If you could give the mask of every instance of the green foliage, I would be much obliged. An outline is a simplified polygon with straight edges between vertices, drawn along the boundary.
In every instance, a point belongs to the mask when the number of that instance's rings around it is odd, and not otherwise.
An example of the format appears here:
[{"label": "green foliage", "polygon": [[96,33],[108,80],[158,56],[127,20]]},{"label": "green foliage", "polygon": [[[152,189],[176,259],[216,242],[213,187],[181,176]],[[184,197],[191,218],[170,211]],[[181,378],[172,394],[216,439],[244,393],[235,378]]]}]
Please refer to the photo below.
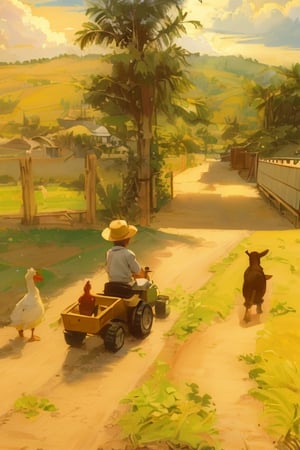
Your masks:
[{"label": "green foliage", "polygon": [[16,181],[12,176],[3,174],[4,175],[0,175],[0,184],[16,184]]},{"label": "green foliage", "polygon": [[[118,47],[119,51],[105,57],[111,65],[111,73],[93,75],[85,87],[85,102],[109,117],[125,115],[130,119],[130,125],[124,122],[122,128],[127,127],[134,130],[138,160],[137,170],[135,174],[135,184],[139,186],[143,183],[149,199],[144,199],[139,195],[135,197],[134,202],[123,202],[123,211],[128,204],[132,207],[128,212],[132,215],[137,212],[149,222],[150,210],[152,164],[151,149],[152,134],[156,125],[158,110],[170,118],[176,115],[193,124],[207,121],[208,110],[205,101],[197,98],[189,98],[186,94],[192,87],[185,70],[188,52],[174,43],[177,38],[186,33],[186,26],[191,25],[196,28],[202,27],[199,21],[187,20],[187,14],[182,9],[182,0],[162,0],[158,3],[150,1],[136,2],[125,0],[121,3],[103,0],[91,5],[85,13],[90,18],[77,33],[77,42],[82,49],[93,44],[100,45],[104,44],[113,48]],[[123,200],[128,196],[129,190],[125,188]],[[139,209],[134,206],[137,202]]]},{"label": "green foliage", "polygon": [[239,358],[240,361],[244,361],[245,363],[250,365],[252,364],[256,364],[262,361],[262,359],[260,355],[249,353],[251,354],[240,355]]},{"label": "green foliage", "polygon": [[121,216],[122,212],[121,211],[121,187],[116,184],[107,184],[105,188],[101,183],[97,183],[96,191],[100,201],[104,208],[106,213],[106,217],[110,219],[116,218]]},{"label": "green foliage", "polygon": [[254,367],[249,372],[249,378],[256,381],[257,387],[250,390],[251,395],[263,403],[264,407],[264,424],[268,432],[279,440],[280,445],[275,448],[291,448],[283,445],[293,441],[294,438],[299,440],[300,434],[300,412],[299,408],[300,402],[300,365],[296,363],[281,358],[274,352],[270,350],[260,354],[252,354],[240,355],[239,359]]},{"label": "green foliage", "polygon": [[79,191],[84,191],[85,189],[85,178],[84,174],[80,174],[76,180],[73,180],[68,182],[64,182],[60,183],[60,186],[65,187],[71,189],[69,190],[75,189]]},{"label": "green foliage", "polygon": [[286,359],[293,361],[300,364],[299,345],[300,334],[299,325],[299,315],[296,311],[291,314],[270,315],[267,320],[264,328],[262,331],[258,332],[256,348],[258,353],[263,353],[271,349],[280,357]]},{"label": "green foliage", "polygon": [[44,398],[40,398],[33,395],[24,394],[14,402],[14,409],[19,412],[23,413],[27,418],[33,418],[37,416],[41,411],[51,412],[58,411],[55,405],[51,403],[48,399]]},{"label": "green foliage", "polygon": [[[203,287],[193,293],[187,293],[180,286],[173,290],[167,290],[166,292],[172,300],[172,304],[182,311],[180,317],[173,327],[169,334],[175,334],[178,338],[183,340],[199,328],[201,324],[209,324],[214,320],[218,318],[226,318],[232,309],[234,300],[237,294],[237,284],[240,284],[239,264],[238,252],[230,253],[226,258],[212,266],[210,270],[214,273],[214,277]],[[232,283],[227,283],[229,278]]]},{"label": "green foliage", "polygon": [[134,221],[137,219],[139,210],[138,207],[138,203],[139,189],[137,180],[138,174],[138,158],[131,150],[128,154],[127,167],[127,173],[123,175],[122,191],[121,208],[121,214],[126,217],[130,220]]},{"label": "green foliage", "polygon": [[289,433],[299,437],[300,435],[300,411],[299,407],[300,403],[300,365],[291,361],[280,358],[274,353],[268,353],[259,365],[260,373],[257,373],[258,388],[251,389],[250,393],[264,404],[264,415],[268,431],[272,434],[278,437],[285,436]]},{"label": "green foliage", "polygon": [[250,135],[244,143],[247,145],[247,150],[252,151],[259,152],[263,156],[271,156],[279,150],[286,144],[295,144],[300,143],[300,128],[293,125],[285,125],[283,126],[273,127],[266,129],[257,130]]},{"label": "green foliage", "polygon": [[168,334],[175,334],[180,339],[185,340],[188,336],[199,328],[201,324],[209,324],[214,320],[219,317],[225,318],[230,312],[232,308],[232,301],[233,297],[231,294],[226,303],[222,294],[213,283],[208,283],[204,289],[201,289],[191,294],[187,293],[181,293],[184,295],[179,295],[177,290],[174,291],[170,290],[166,291],[172,300],[172,307],[174,305],[182,311],[180,317]]},{"label": "green foliage", "polygon": [[296,312],[296,309],[292,307],[287,305],[287,302],[280,302],[278,303],[270,309],[270,314],[274,315],[272,316],[277,316],[287,314],[291,312],[294,313]]},{"label": "green foliage", "polygon": [[139,348],[132,349],[131,352],[135,352],[142,358],[146,356],[146,354],[144,351],[143,352],[141,347],[137,347]]},{"label": "green foliage", "polygon": [[158,363],[157,367],[151,378],[140,387],[131,392],[122,402],[130,407],[129,411],[122,416],[119,422],[125,437],[129,437],[134,445],[146,444],[157,441],[168,441],[174,445],[181,444],[191,445],[192,448],[212,448],[217,449],[215,422],[215,409],[208,394],[200,396],[198,386],[194,383],[186,384],[184,388],[179,389],[167,379],[168,366],[163,363]]},{"label": "green foliage", "polygon": [[17,100],[13,100],[9,98],[0,98],[0,114],[8,114],[12,112],[13,112],[19,101]]}]

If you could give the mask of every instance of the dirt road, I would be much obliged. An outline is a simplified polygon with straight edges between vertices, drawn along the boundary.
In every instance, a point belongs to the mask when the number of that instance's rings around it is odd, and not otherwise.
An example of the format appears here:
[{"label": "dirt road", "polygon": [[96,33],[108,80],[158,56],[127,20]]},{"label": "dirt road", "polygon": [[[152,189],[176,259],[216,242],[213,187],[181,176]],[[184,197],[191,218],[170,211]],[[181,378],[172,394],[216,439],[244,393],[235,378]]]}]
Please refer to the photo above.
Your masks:
[{"label": "dirt road", "polygon": [[[109,424],[109,417],[118,407],[118,401],[134,388],[158,356],[166,342],[165,332],[170,329],[177,317],[174,311],[166,320],[156,320],[150,337],[141,342],[129,337],[121,351],[115,354],[106,353],[99,337],[90,337],[82,348],[68,348],[64,342],[61,326],[58,321],[62,309],[77,298],[85,280],[79,280],[76,284],[52,299],[44,322],[39,327],[40,342],[29,343],[19,340],[14,329],[8,327],[0,329],[1,387],[0,420],[0,450],[64,450],[95,450],[101,447],[107,450],[125,450],[117,447],[112,447]],[[180,284],[187,290],[192,291],[201,287],[210,276],[208,269],[212,263],[224,256],[252,231],[261,229],[280,230],[291,228],[290,224],[260,198],[254,185],[246,184],[225,162],[208,162],[198,167],[188,170],[175,178],[175,199],[153,218],[152,227],[158,229],[195,238],[194,246],[179,244],[164,248],[155,256],[154,277],[161,290]],[[255,442],[254,450],[267,450],[274,448],[268,439],[257,427],[259,408],[246,394],[249,385],[238,365],[233,363],[235,357],[239,354],[241,345],[250,352],[254,345],[256,329],[238,327],[238,310],[229,319],[208,329],[205,338],[199,333],[194,333],[174,356],[172,374],[176,380],[191,378],[210,392],[220,413],[219,424],[225,450],[239,450],[246,447],[244,443]],[[57,406],[57,411],[50,414],[44,413],[31,421],[12,409],[14,402],[23,392],[48,399]],[[96,292],[101,290],[107,275],[99,270],[90,281]],[[248,408],[247,419],[242,415],[232,428],[232,417]],[[201,352],[198,359],[191,356],[200,345]],[[216,360],[222,367],[222,378],[216,368]],[[235,395],[229,395],[233,390],[233,382]]]}]

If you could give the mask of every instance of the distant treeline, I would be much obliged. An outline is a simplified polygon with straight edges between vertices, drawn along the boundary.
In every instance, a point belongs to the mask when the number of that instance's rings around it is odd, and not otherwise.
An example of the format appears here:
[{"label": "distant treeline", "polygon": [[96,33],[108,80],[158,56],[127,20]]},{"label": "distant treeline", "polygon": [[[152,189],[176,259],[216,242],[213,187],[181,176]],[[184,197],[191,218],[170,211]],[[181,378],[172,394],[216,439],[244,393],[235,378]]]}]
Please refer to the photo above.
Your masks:
[{"label": "distant treeline", "polygon": [[9,66],[20,65],[41,64],[46,63],[54,60],[58,60],[64,58],[69,58],[88,59],[99,58],[99,55],[94,54],[82,56],[80,56],[73,54],[62,54],[60,55],[55,57],[49,58],[42,58],[34,59],[23,61],[10,62],[0,61],[0,66]]},{"label": "distant treeline", "polygon": [[[202,55],[198,52],[194,53],[192,52],[188,58],[192,64],[199,60],[203,65],[207,65],[217,70],[223,70],[227,72],[244,75],[248,75],[252,73],[256,73],[263,68],[273,67],[265,64],[261,63],[255,59],[249,58],[245,58],[242,56],[212,56],[205,54]],[[58,56],[50,58],[41,58],[22,61],[10,62],[0,61],[0,66],[23,65],[27,65],[39,63],[46,63],[50,61],[57,60],[64,58],[92,59],[102,57],[105,59],[105,55],[97,54],[90,54],[82,56],[74,54],[62,54]]]}]

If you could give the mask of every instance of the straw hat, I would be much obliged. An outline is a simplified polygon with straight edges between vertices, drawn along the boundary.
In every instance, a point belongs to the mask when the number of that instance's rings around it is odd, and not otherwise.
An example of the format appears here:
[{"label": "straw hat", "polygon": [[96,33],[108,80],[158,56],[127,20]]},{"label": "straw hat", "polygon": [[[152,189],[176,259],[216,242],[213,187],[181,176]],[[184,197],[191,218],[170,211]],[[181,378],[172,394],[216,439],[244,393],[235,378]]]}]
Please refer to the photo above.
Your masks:
[{"label": "straw hat", "polygon": [[127,224],[128,223],[124,220],[118,219],[112,221],[107,228],[104,229],[101,234],[104,239],[110,241],[121,241],[130,238],[136,234],[137,233],[137,229],[135,226]]}]

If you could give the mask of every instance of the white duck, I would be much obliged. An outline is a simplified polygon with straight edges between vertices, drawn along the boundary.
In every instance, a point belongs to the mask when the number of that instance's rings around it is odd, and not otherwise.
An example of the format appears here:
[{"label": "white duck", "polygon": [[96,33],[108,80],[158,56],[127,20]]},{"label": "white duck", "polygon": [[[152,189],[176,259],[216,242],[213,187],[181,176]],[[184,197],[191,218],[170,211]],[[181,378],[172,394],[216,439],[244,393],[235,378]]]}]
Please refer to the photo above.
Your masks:
[{"label": "white duck", "polygon": [[43,278],[37,273],[35,269],[31,268],[27,270],[25,277],[27,288],[27,292],[21,300],[16,305],[11,315],[11,321],[10,325],[17,329],[20,337],[24,337],[23,333],[25,329],[31,329],[31,336],[29,341],[33,341],[40,340],[40,338],[34,334],[35,327],[41,322],[44,316],[45,309],[40,296],[39,289],[35,285],[35,281],[41,281]]}]

